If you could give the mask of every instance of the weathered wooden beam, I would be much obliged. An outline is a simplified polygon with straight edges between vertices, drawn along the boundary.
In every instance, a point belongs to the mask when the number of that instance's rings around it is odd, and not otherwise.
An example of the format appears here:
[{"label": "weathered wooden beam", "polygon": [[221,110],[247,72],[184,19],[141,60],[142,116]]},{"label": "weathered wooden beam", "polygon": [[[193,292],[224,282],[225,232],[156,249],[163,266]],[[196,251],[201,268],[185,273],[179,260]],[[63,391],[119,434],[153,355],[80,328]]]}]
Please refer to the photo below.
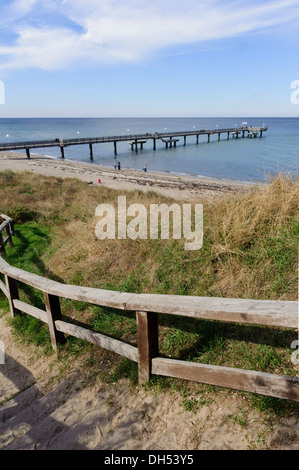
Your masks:
[{"label": "weathered wooden beam", "polygon": [[25,283],[44,292],[61,297],[82,301],[123,310],[143,311],[186,316],[190,317],[221,321],[284,327],[293,328],[298,328],[298,301],[262,300],[221,298],[154,294],[136,294],[63,284],[13,267],[0,258],[0,271],[8,276]]},{"label": "weathered wooden beam", "polygon": [[160,375],[174,377],[187,380],[209,384],[244,391],[286,399],[295,401],[299,401],[299,377],[282,376],[274,374],[212,365],[187,362],[172,359],[160,358],[154,358],[152,361],[152,373]]},{"label": "weathered wooden beam", "polygon": [[15,279],[7,275],[5,275],[6,288],[7,288],[8,293],[8,297],[11,315],[13,317],[21,313],[14,305],[13,301],[19,299],[18,289],[17,282]]},{"label": "weathered wooden beam", "polygon": [[20,311],[30,315],[44,322],[44,323],[48,323],[48,317],[47,312],[17,299],[14,299],[13,302],[14,307],[18,309]]},{"label": "weathered wooden beam", "polygon": [[138,373],[139,383],[144,383],[149,381],[151,373],[151,364],[152,358],[158,355],[158,319],[156,314],[152,313],[138,311],[136,312],[137,324],[138,352]]},{"label": "weathered wooden beam", "polygon": [[65,333],[78,338],[82,339],[123,356],[136,362],[138,361],[138,355],[137,348],[133,346],[120,341],[102,334],[93,332],[85,328],[60,320],[55,320],[55,326],[58,331]]},{"label": "weathered wooden beam", "polygon": [[0,289],[9,300],[9,292],[5,284],[0,280]]},{"label": "weathered wooden beam", "polygon": [[64,344],[66,340],[63,334],[56,329],[55,322],[57,320],[61,320],[62,318],[60,306],[59,297],[44,292],[44,297],[47,314],[49,328],[52,346],[55,351],[59,344]]},{"label": "weathered wooden beam", "polygon": [[10,224],[8,223],[5,228],[6,233],[7,235],[7,239],[10,246],[13,246],[12,235]]},{"label": "weathered wooden beam", "polygon": [[3,251],[4,255],[6,255],[5,244],[4,238],[3,235],[1,228],[0,231],[0,251]]},{"label": "weathered wooden beam", "polygon": [[151,311],[158,313],[177,315],[203,319],[252,324],[293,328],[298,328],[298,301],[261,300],[247,299],[239,299],[206,297],[153,294],[131,294],[131,297],[126,300],[126,310]]},{"label": "weathered wooden beam", "polygon": [[27,159],[30,159],[30,149],[28,148],[26,148],[26,153]]}]

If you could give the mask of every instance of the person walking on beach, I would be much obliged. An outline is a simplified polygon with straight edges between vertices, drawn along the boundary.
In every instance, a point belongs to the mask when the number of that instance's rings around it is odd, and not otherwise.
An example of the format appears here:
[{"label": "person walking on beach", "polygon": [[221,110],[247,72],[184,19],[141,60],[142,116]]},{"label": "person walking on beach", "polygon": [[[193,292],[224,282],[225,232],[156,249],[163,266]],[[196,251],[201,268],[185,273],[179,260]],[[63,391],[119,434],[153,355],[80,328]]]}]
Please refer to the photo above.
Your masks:
[{"label": "person walking on beach", "polygon": [[117,165],[118,166],[118,170],[120,170],[121,169],[121,165],[119,161]]},{"label": "person walking on beach", "polygon": [[114,168],[116,171],[117,166],[115,162],[114,164]]}]

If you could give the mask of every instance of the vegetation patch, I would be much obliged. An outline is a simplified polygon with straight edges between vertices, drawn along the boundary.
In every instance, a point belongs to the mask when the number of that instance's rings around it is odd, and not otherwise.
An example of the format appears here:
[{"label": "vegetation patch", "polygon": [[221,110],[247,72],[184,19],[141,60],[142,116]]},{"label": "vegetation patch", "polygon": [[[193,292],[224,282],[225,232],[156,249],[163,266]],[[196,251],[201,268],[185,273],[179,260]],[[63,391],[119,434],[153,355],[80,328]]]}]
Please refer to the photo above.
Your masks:
[{"label": "vegetation patch", "polygon": [[[126,195],[128,203],[157,204],[174,202],[154,192],[126,191],[119,192],[100,186],[91,186],[79,180],[35,176],[29,173],[17,174],[2,171],[0,189],[1,211],[15,220],[14,246],[7,248],[7,261],[12,265],[60,282],[119,291],[257,299],[297,300],[297,270],[299,227],[298,215],[299,183],[288,176],[279,175],[269,184],[248,189],[204,203],[204,228],[203,247],[197,251],[185,251],[183,240],[98,240],[95,235],[95,208],[103,202],[117,206],[117,195]],[[297,370],[290,360],[292,351],[289,347],[297,334],[291,329],[236,324],[188,318],[171,315],[159,315],[159,349],[163,355],[184,360],[296,376]],[[61,299],[62,314],[70,321],[84,326],[92,330],[137,345],[135,312],[125,312]],[[129,377],[133,383],[137,383],[137,369],[134,363],[70,337],[65,346],[59,348],[59,358],[85,356],[92,377],[100,372],[108,381],[114,381],[121,377]],[[24,314],[12,321],[18,335],[51,353],[48,326]],[[205,385],[191,384],[182,394],[184,406],[192,412],[212,397],[201,393],[207,390]],[[250,398],[250,404],[260,410],[298,410],[298,404],[243,393]],[[20,299],[44,309],[43,293],[20,283]],[[184,381],[153,377],[151,387],[184,387]],[[242,427],[247,422],[241,411],[238,416],[230,417]],[[9,309],[5,297],[0,293],[0,307],[4,310]]]}]

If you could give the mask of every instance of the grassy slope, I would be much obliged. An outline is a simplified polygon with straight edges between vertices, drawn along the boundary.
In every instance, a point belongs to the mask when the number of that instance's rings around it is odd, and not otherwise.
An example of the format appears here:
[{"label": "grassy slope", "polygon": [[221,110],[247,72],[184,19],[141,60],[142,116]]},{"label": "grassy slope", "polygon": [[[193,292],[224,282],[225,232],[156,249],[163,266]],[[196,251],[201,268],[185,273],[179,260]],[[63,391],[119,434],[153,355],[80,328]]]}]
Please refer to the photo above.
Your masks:
[{"label": "grassy slope", "polygon": [[[17,222],[13,248],[8,250],[7,261],[15,266],[63,282],[133,292],[292,300],[297,299],[297,256],[299,225],[298,218],[299,185],[281,174],[268,186],[262,189],[257,187],[247,192],[225,197],[204,205],[204,244],[199,252],[184,251],[183,241],[159,240],[98,240],[94,233],[96,220],[93,214],[98,203],[109,202],[116,207],[118,192],[102,187],[91,187],[77,180],[40,177],[27,173],[17,175],[4,171],[0,176],[0,188],[1,212],[9,215]],[[231,366],[296,376],[296,371],[290,361],[290,347],[296,332],[285,329],[238,325],[168,316],[160,316],[160,351],[167,356],[207,363]],[[136,343],[136,323],[133,313],[115,311],[62,299],[62,312],[74,321],[79,321],[98,331]],[[47,330],[36,320],[25,316],[14,321],[16,329],[26,338],[51,351]],[[152,192],[146,193],[134,191],[126,193],[128,205],[136,202],[146,204],[172,202]],[[119,374],[130,375],[136,381],[136,366],[129,361],[116,359],[112,377],[113,381]],[[22,288],[21,296],[39,306],[43,304],[42,294],[33,289]],[[79,353],[84,347],[81,341],[71,340],[65,348],[73,354]],[[90,352],[90,363],[96,362],[97,353],[93,348]],[[269,399],[257,398],[262,407]],[[7,305],[0,296],[0,307]]]}]

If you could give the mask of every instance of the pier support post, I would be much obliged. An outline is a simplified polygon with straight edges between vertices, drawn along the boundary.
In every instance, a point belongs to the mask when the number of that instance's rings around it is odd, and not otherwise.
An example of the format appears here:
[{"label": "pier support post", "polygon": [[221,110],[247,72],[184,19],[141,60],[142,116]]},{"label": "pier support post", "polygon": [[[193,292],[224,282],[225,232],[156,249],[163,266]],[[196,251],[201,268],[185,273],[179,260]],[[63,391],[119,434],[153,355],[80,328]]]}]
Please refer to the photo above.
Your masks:
[{"label": "pier support post", "polygon": [[260,138],[262,138],[262,130],[260,130]]},{"label": "pier support post", "polygon": [[135,143],[135,152],[138,153],[138,142],[136,138]]},{"label": "pier support post", "polygon": [[208,134],[208,144],[210,141],[210,134]]},{"label": "pier support post", "polygon": [[220,141],[220,133],[218,133],[218,141]]},{"label": "pier support post", "polygon": [[115,140],[114,143],[114,155],[117,156],[117,144]]},{"label": "pier support post", "polygon": [[26,148],[26,155],[29,160],[30,158],[30,149],[28,148]]},{"label": "pier support post", "polygon": [[61,154],[61,158],[64,159],[64,146],[60,146]]},{"label": "pier support post", "polygon": [[243,129],[242,134],[242,138],[244,138],[245,131]]},{"label": "pier support post", "polygon": [[90,154],[90,159],[93,160],[93,151],[92,144],[89,144]]},{"label": "pier support post", "polygon": [[197,133],[196,138],[196,144],[198,144],[199,140],[199,136]]},{"label": "pier support post", "polygon": [[184,146],[186,146],[186,136],[184,136]]},{"label": "pier support post", "polygon": [[229,134],[231,133],[227,132],[227,140],[229,140]]}]

